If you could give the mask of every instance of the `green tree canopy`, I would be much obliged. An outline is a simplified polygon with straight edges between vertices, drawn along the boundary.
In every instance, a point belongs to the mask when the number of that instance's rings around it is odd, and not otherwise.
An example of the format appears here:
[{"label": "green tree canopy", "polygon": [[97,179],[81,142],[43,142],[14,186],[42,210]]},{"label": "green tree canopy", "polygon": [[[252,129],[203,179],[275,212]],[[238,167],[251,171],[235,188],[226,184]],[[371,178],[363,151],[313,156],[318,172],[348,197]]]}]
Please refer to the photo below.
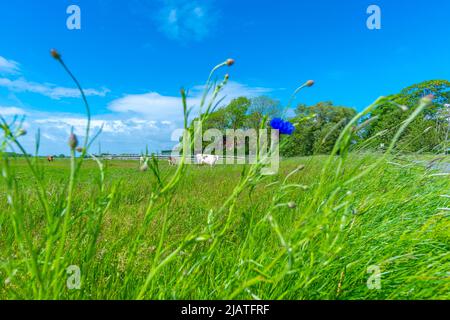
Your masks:
[{"label": "green tree canopy", "polygon": [[[352,108],[340,106],[334,106],[332,102],[331,101],[321,102],[311,106],[307,106],[303,104],[298,105],[295,111],[295,117],[289,120],[294,123],[299,122],[293,135],[289,137],[289,141],[286,146],[282,151],[282,155],[289,156],[301,155],[324,154],[329,153],[332,149],[341,131],[345,126],[356,114],[356,110]],[[308,118],[307,122],[302,120]]]},{"label": "green tree canopy", "polygon": [[260,96],[255,98],[251,99],[251,103],[248,111],[247,120],[247,128],[253,128],[258,129],[264,117],[266,116],[270,119],[281,116],[281,109],[280,102],[269,97],[265,96]]},{"label": "green tree canopy", "polygon": [[379,106],[369,115],[374,119],[363,135],[364,138],[374,137],[376,134],[383,133],[374,140],[374,144],[387,145],[392,139],[396,131],[403,121],[408,118],[419,104],[420,99],[428,95],[434,95],[433,103],[429,106],[411,123],[402,136],[399,145],[403,150],[412,152],[423,151],[435,151],[441,146],[445,148],[446,131],[448,133],[448,119],[445,115],[448,110],[447,104],[450,102],[450,82],[445,80],[431,80],[410,86],[400,91],[400,93],[389,96],[390,101]]}]

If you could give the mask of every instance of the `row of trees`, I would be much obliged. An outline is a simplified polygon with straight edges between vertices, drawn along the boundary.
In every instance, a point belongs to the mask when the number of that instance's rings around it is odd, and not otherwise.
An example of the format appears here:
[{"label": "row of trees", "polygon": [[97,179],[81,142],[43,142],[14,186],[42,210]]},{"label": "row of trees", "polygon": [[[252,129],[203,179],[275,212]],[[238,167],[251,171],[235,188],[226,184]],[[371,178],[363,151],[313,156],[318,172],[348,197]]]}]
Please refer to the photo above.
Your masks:
[{"label": "row of trees", "polygon": [[281,106],[279,101],[265,96],[262,96],[251,99],[244,97],[240,97],[233,100],[226,106],[218,109],[210,115],[204,126],[205,130],[212,128],[215,128],[223,131],[227,129],[238,129],[259,128],[264,116],[271,118],[281,116]]},{"label": "row of trees", "polygon": [[[353,142],[356,145],[361,142],[370,140],[371,144],[365,144],[365,148],[379,149],[389,144],[399,126],[417,107],[421,98],[430,94],[434,96],[433,104],[427,108],[415,119],[404,133],[399,143],[399,147],[408,152],[440,152],[448,150],[450,114],[450,82],[445,80],[432,80],[413,85],[404,89],[400,92],[388,97],[390,102],[379,106],[370,114],[360,120],[367,124],[363,129],[358,131]],[[341,131],[358,112],[353,108],[344,106],[335,106],[330,100],[309,106],[301,104],[294,109],[294,115],[286,119],[297,125],[295,131],[291,136],[283,137],[288,140],[281,153],[285,156],[299,156],[330,153]],[[224,131],[228,129],[258,129],[265,115],[268,119],[285,116],[284,111],[279,101],[263,96],[251,99],[240,97],[231,101],[228,105],[218,109],[211,114],[204,126],[204,130],[215,128]]]},{"label": "row of trees", "polygon": [[419,104],[419,100],[423,97],[429,95],[433,95],[433,104],[425,109],[408,127],[405,131],[399,144],[403,150],[413,152],[433,152],[448,151],[449,128],[450,122],[450,82],[445,80],[432,80],[410,86],[402,90],[400,93],[389,96],[392,103],[387,103],[380,106],[369,115],[373,120],[368,128],[363,133],[362,138],[367,138],[375,136],[378,132],[387,131],[374,140],[381,144],[387,144],[392,138],[395,133],[395,128],[411,114]]}]

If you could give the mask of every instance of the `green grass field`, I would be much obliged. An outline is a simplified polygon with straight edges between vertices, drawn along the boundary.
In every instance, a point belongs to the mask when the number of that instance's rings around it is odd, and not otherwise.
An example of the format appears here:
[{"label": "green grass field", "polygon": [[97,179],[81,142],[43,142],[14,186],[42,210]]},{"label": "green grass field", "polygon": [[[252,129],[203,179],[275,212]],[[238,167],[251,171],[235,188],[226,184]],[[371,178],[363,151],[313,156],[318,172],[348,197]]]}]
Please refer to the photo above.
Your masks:
[{"label": "green grass field", "polygon": [[[449,157],[406,155],[398,143],[406,129],[433,100],[428,96],[421,98],[419,104],[405,120],[363,141],[358,140],[358,132],[368,124],[364,117],[390,99],[381,97],[349,121],[340,132],[330,155],[282,160],[279,174],[268,176],[262,174],[263,159],[259,157],[257,163],[248,166],[226,165],[211,168],[186,165],[184,159],[195,144],[187,138],[203,133],[190,125],[186,91],[182,88],[180,104],[183,108],[185,133],[182,157],[178,167],[169,167],[167,163],[147,158],[144,172],[138,162],[102,161],[94,157],[87,159],[89,147],[97,136],[90,131],[90,108],[81,86],[54,49],[51,54],[62,66],[78,87],[86,107],[87,124],[84,143],[80,144],[73,132],[69,137],[70,159],[49,163],[38,157],[11,157],[7,151],[12,150],[28,155],[18,139],[28,133],[22,127],[23,121],[15,117],[11,123],[2,118],[1,127],[4,135],[0,145],[0,299],[450,299],[450,288],[449,173],[439,169],[437,159],[448,168]],[[211,80],[216,69],[233,65],[234,60],[228,59],[211,70],[200,106],[199,122],[205,123],[217,103],[216,99],[228,80],[228,75],[219,84]],[[392,140],[382,153],[368,152],[379,135],[392,131]],[[293,97],[303,88],[310,86],[307,82],[295,91]],[[266,116],[259,128],[268,127]],[[277,150],[270,147],[269,157]],[[280,148],[288,141],[282,138]]]},{"label": "green grass field", "polygon": [[[0,187],[0,299],[246,299],[450,299],[450,224],[448,215],[450,178],[435,171],[428,171],[409,157],[387,158],[373,168],[380,154],[349,154],[345,162],[325,156],[282,160],[279,176],[255,176],[247,181],[241,189],[236,189],[242,180],[244,166],[187,167],[183,177],[169,195],[158,198],[152,196],[158,189],[159,184],[152,171],[140,172],[138,161],[105,161],[103,180],[95,160],[85,160],[74,189],[70,217],[64,215],[70,168],[69,160],[57,160],[52,164],[40,159],[36,167],[47,201],[40,200],[38,183],[23,159],[2,159],[3,178]],[[74,274],[66,272],[69,266],[80,267],[81,285],[79,289],[67,287]],[[161,161],[160,167],[163,184],[177,170]],[[367,174],[355,179],[365,169]]]}]

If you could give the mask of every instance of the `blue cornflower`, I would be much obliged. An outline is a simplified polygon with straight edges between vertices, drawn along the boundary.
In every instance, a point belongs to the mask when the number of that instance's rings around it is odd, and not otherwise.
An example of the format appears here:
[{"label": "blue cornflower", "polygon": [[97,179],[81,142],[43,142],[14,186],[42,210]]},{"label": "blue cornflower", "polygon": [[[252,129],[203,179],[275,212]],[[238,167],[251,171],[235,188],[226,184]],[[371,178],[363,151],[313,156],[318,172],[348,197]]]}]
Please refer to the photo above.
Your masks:
[{"label": "blue cornflower", "polygon": [[280,129],[284,121],[280,118],[273,118],[270,122],[270,126],[274,129]]},{"label": "blue cornflower", "polygon": [[291,123],[288,121],[284,121],[280,118],[275,118],[271,120],[270,125],[273,129],[278,129],[281,134],[285,134],[290,135],[294,132],[295,128],[292,123]]}]

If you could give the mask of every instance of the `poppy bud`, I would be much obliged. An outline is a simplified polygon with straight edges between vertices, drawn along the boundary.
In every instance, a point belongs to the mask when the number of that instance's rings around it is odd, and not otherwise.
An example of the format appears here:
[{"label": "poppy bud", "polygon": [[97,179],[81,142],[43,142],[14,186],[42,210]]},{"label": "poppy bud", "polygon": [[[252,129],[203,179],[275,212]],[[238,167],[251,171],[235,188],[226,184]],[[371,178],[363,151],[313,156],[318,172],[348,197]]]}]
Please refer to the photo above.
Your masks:
[{"label": "poppy bud", "polygon": [[315,83],[313,80],[309,80],[306,82],[306,86],[308,87],[312,87]]},{"label": "poppy bud", "polygon": [[295,202],[292,201],[288,203],[288,207],[291,209],[295,209],[297,206]]},{"label": "poppy bud", "polygon": [[71,133],[69,137],[69,139],[68,144],[71,149],[71,150],[75,150],[78,145],[78,140],[75,134],[73,133]]},{"label": "poppy bud", "polygon": [[227,59],[226,64],[226,65],[230,67],[231,66],[235,63],[235,60],[233,59]]},{"label": "poppy bud", "polygon": [[51,52],[50,50],[51,55],[54,59],[59,60],[61,59],[61,56],[56,49],[51,49]]}]

